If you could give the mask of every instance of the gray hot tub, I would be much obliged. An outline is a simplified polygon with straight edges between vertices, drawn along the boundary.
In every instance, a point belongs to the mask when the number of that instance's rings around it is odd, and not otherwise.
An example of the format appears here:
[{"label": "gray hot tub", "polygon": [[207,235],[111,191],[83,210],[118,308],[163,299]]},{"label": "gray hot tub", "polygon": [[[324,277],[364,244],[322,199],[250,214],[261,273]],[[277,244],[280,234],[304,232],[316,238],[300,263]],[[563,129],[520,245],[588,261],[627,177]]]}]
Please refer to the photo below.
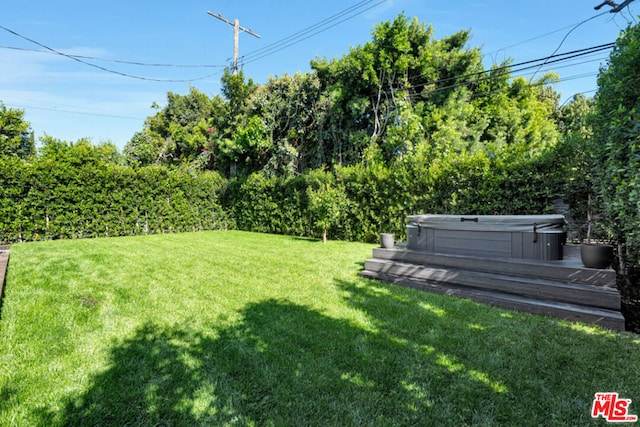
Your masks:
[{"label": "gray hot tub", "polygon": [[443,215],[424,214],[407,216],[407,249],[466,255],[549,260],[561,260],[563,255],[563,246],[566,240],[565,219],[563,215]]}]

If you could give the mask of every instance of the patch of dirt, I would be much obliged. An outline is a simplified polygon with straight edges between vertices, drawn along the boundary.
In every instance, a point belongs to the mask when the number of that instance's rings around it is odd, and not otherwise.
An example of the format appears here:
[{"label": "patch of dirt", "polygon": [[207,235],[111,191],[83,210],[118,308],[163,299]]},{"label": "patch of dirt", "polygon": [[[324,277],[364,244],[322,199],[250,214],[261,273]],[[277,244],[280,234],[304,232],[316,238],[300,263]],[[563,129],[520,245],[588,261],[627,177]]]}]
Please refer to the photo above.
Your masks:
[{"label": "patch of dirt", "polygon": [[80,301],[84,307],[89,308],[93,308],[99,305],[99,301],[93,297],[89,296],[87,297],[83,297],[79,298]]}]

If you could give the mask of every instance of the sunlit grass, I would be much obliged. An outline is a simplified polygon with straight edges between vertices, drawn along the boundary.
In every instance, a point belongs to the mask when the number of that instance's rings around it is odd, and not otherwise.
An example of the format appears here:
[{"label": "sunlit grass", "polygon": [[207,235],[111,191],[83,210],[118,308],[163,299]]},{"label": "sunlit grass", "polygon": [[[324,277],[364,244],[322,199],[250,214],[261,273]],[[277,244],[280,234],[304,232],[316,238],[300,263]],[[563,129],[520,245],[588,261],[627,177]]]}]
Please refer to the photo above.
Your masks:
[{"label": "sunlit grass", "polygon": [[484,306],[469,301],[407,289],[359,278],[356,273],[371,254],[372,245],[310,240],[291,237],[237,232],[206,233],[14,244],[0,323],[0,425],[475,425],[583,425],[591,423],[590,408],[595,392],[612,391],[633,400],[631,413],[640,414],[640,343],[637,336]]}]

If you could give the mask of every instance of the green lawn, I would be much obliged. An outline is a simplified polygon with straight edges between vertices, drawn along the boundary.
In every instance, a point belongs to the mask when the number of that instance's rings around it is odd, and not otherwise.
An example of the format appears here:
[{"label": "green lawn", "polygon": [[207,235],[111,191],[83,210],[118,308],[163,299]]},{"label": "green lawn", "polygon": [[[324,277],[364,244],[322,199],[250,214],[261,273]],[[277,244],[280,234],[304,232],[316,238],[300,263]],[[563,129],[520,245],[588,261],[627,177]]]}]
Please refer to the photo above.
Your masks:
[{"label": "green lawn", "polygon": [[390,425],[518,425],[605,425],[604,419],[591,420],[591,407],[595,392],[616,392],[632,401],[630,413],[640,415],[640,337],[494,308],[455,298],[429,294],[359,278],[357,274],[373,245],[336,242],[323,243],[301,238],[227,231],[123,238],[58,241],[13,245],[0,324],[0,426],[60,425]]}]

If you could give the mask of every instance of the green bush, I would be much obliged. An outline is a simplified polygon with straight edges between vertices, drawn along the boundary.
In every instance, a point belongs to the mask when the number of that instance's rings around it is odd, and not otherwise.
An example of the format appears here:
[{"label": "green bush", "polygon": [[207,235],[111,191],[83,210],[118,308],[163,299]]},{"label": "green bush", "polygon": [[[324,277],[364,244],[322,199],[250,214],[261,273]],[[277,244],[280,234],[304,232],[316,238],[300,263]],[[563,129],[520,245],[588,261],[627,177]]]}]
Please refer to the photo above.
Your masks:
[{"label": "green bush", "polygon": [[405,238],[405,217],[417,213],[476,214],[538,214],[547,212],[565,188],[563,149],[551,148],[537,156],[514,160],[480,150],[474,153],[452,153],[433,160],[416,153],[401,157],[388,163],[376,158],[350,166],[338,167],[332,172],[317,170],[294,176],[269,176],[260,172],[225,182],[217,172],[198,172],[159,165],[132,168],[88,156],[83,160],[42,156],[29,162],[12,157],[0,159],[0,242],[31,240],[129,235],[231,228],[260,232],[319,237],[325,232],[333,239],[376,243],[381,232],[395,233],[397,242]]},{"label": "green bush", "polygon": [[222,203],[229,214],[234,220],[238,229],[250,231],[303,236],[311,234],[311,222],[307,215],[308,199],[306,194],[307,184],[305,176],[289,177],[267,176],[259,171],[245,178],[239,178],[229,182],[223,193]]},{"label": "green bush", "polygon": [[221,176],[214,172],[195,172],[158,166],[135,169],[110,163],[92,162],[76,165],[50,158],[40,158],[29,163],[11,158],[2,158],[0,162],[0,242],[10,243],[17,241],[129,235],[184,231],[194,231],[227,228],[230,224],[220,205],[219,193],[223,185]]}]

